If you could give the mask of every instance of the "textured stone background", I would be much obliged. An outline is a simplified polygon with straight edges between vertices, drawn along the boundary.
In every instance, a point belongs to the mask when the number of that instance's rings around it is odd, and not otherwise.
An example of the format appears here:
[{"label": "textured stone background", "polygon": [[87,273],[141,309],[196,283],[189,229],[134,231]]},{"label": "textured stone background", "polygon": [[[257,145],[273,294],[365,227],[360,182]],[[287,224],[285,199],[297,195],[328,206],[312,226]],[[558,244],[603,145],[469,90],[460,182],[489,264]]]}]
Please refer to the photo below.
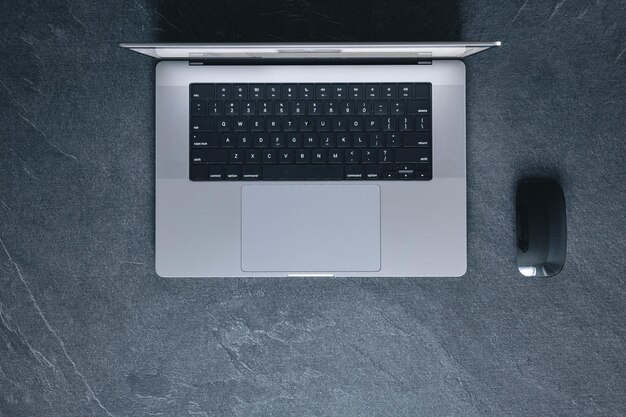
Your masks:
[{"label": "textured stone background", "polygon": [[[0,3],[0,416],[453,416],[626,416],[625,308],[626,198],[626,3],[618,1],[583,0],[487,2],[332,1],[236,2],[31,0]],[[468,59],[468,175],[469,267],[466,277],[455,279],[293,279],[165,280],[155,276],[153,253],[154,215],[153,60],[116,48],[120,41],[425,40],[502,40],[502,48]],[[557,278],[542,280],[521,278],[514,266],[514,189],[519,177],[540,174],[560,178],[568,201],[569,262]]]}]

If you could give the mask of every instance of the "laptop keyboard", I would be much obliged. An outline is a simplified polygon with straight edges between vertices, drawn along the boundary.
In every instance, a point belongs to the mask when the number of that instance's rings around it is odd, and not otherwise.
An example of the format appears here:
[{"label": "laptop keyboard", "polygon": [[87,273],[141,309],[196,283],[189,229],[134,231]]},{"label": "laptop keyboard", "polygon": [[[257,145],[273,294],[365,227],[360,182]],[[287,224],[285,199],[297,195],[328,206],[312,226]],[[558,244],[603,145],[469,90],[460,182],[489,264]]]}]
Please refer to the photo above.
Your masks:
[{"label": "laptop keyboard", "polygon": [[190,179],[194,181],[262,180],[432,180],[431,83],[346,83],[326,84],[301,83],[297,84],[190,84]]}]

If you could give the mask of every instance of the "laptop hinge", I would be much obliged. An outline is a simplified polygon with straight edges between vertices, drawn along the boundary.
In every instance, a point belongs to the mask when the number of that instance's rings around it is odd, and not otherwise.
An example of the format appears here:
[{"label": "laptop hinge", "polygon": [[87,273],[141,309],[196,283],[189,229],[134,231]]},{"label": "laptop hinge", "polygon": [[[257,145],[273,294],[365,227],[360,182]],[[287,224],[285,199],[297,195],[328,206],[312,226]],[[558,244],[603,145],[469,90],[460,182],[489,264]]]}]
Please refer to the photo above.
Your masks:
[{"label": "laptop hinge", "polygon": [[300,58],[296,59],[284,58],[258,59],[254,58],[208,59],[192,59],[187,62],[191,66],[214,65],[245,65],[256,64],[273,65],[291,65],[316,64],[320,65],[347,64],[377,64],[381,65],[390,64],[405,64],[432,65],[432,60],[420,58],[418,59],[393,58],[379,59],[366,58],[362,59],[354,58],[333,59],[327,58],[323,59],[317,58]]}]

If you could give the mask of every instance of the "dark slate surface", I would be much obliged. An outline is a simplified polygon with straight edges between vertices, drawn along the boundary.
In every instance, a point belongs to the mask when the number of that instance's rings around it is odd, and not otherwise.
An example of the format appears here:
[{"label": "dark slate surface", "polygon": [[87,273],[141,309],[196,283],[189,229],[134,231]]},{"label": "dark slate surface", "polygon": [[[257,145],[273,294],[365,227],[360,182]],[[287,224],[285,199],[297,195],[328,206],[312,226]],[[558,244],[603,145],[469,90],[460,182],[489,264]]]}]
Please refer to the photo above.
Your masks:
[{"label": "dark slate surface", "polygon": [[[189,2],[39,1],[1,3],[0,9],[0,417],[41,416],[488,416],[626,416],[624,275],[626,178],[626,5],[618,1],[514,1],[497,5],[490,1],[449,2],[284,2]],[[154,61],[115,47],[119,41],[198,40],[425,40],[429,39],[503,40],[503,48],[468,59],[468,179],[469,265],[466,277],[455,279],[294,279],[166,280],[155,276],[153,253],[153,71]],[[514,189],[519,177],[540,174],[559,178],[568,201],[569,262],[557,278],[543,280],[521,278],[514,266]]]}]

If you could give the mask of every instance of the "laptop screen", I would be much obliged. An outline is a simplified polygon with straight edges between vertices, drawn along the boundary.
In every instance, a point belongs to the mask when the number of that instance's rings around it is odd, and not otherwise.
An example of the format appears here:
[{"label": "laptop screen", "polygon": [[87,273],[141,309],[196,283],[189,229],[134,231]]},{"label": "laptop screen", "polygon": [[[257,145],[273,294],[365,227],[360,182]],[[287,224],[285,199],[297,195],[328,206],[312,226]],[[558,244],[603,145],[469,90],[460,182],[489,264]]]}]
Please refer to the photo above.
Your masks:
[{"label": "laptop screen", "polygon": [[460,59],[494,47],[500,46],[500,42],[433,42],[429,43],[332,43],[306,44],[285,43],[245,44],[186,44],[182,43],[138,44],[123,43],[119,46],[160,59],[228,59],[232,58],[265,59],[296,59],[300,58],[339,59],[355,58],[360,59]]}]

